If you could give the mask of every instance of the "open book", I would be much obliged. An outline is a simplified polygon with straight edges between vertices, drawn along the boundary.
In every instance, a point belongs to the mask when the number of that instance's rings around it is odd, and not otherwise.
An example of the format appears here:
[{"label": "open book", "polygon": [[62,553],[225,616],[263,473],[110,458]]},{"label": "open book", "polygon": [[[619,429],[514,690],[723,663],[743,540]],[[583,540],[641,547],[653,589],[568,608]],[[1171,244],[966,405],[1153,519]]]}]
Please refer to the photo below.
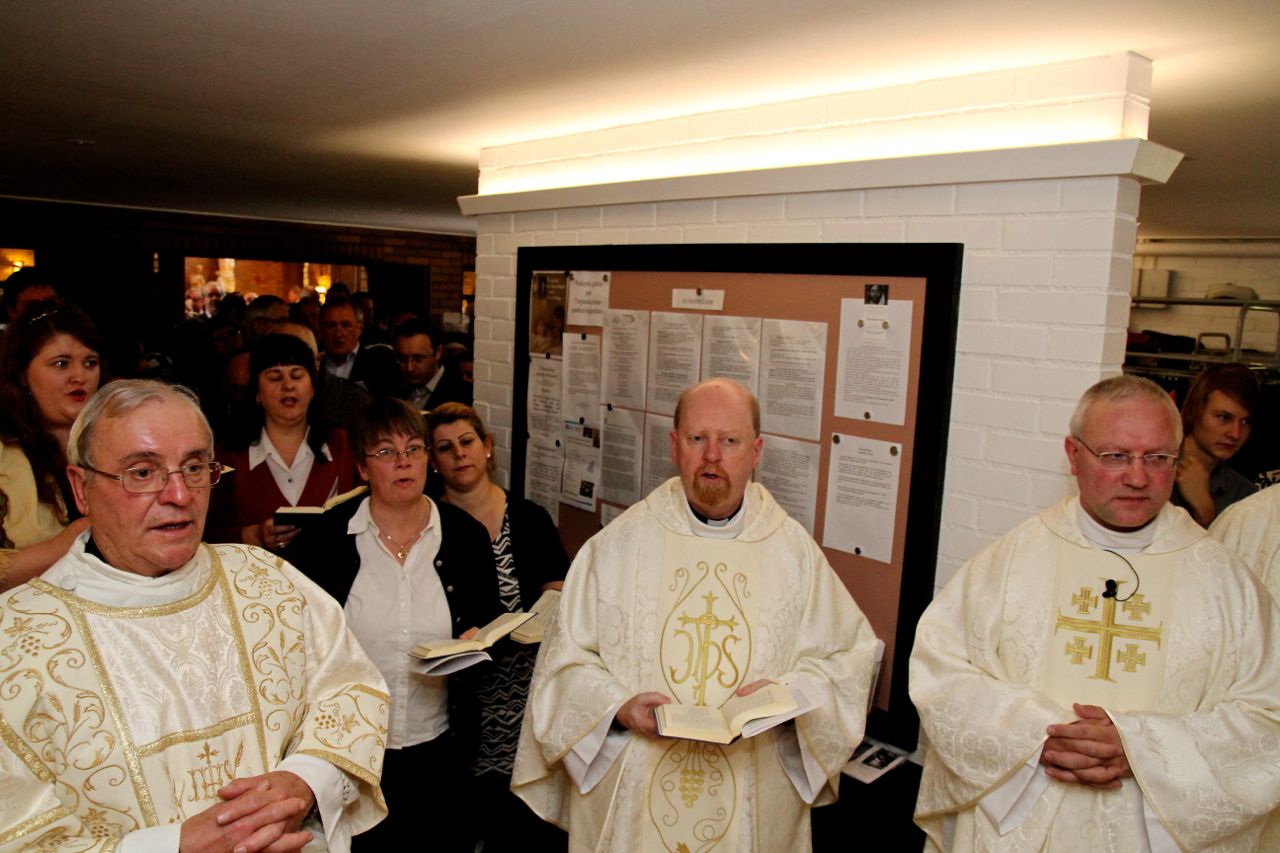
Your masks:
[{"label": "open book", "polygon": [[663,736],[727,744],[739,736],[751,737],[790,720],[816,707],[816,702],[797,686],[794,691],[781,684],[768,684],[747,696],[735,696],[719,708],[670,703],[655,707],[658,731]]},{"label": "open book", "polygon": [[273,515],[273,520],[276,525],[283,525],[306,526],[318,521],[327,512],[343,504],[352,499],[362,496],[368,489],[368,485],[362,485],[345,492],[334,496],[325,501],[322,506],[283,506],[276,509]]},{"label": "open book", "polygon": [[523,644],[537,644],[541,642],[552,613],[558,606],[561,591],[557,589],[544,590],[529,612],[534,617],[511,632],[511,637],[514,641]]},{"label": "open book", "polygon": [[468,640],[445,638],[430,641],[415,646],[409,654],[414,657],[425,660],[430,660],[465,653],[479,652],[491,646],[533,617],[533,613],[505,613],[481,628],[476,636]]}]

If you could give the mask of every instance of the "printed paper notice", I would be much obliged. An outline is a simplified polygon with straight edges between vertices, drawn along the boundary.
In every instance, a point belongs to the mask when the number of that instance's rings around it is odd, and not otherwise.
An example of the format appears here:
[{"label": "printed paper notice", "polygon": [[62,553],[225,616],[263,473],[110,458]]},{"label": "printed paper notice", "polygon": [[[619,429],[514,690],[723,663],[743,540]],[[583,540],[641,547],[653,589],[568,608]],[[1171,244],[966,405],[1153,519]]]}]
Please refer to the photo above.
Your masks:
[{"label": "printed paper notice", "polygon": [[600,525],[602,529],[624,512],[624,508],[604,503],[600,503]]},{"label": "printed paper notice", "polygon": [[831,447],[822,545],[885,563],[892,560],[902,446],[893,443],[847,435],[834,435]]},{"label": "printed paper notice", "polygon": [[531,354],[560,354],[561,338],[566,322],[565,304],[567,284],[565,272],[534,272],[530,308],[529,350]]},{"label": "printed paper notice", "polygon": [[651,317],[646,409],[666,415],[673,415],[678,398],[682,391],[698,382],[701,341],[702,315],[654,311]]},{"label": "printed paper notice", "polygon": [[645,387],[649,333],[649,315],[647,311],[607,310],[604,315],[603,338],[604,389],[602,402],[633,409],[642,410],[645,406]]},{"label": "printed paper notice", "polygon": [[562,383],[562,417],[564,421],[582,425],[598,425],[600,382],[600,335],[568,333],[563,336],[564,371]]},{"label": "printed paper notice", "polygon": [[525,489],[527,498],[545,509],[558,526],[563,456],[562,444],[558,438],[541,436],[533,436],[527,441]]},{"label": "printed paper notice", "polygon": [[798,441],[777,436],[765,436],[761,461],[756,473],[756,480],[766,487],[778,503],[813,536],[814,530],[821,447],[818,443]]},{"label": "printed paper notice", "polygon": [[599,431],[596,427],[567,423],[564,427],[564,465],[559,498],[562,502],[588,511],[594,511],[600,468],[600,446]]},{"label": "printed paper notice", "polygon": [[596,271],[574,271],[569,273],[568,304],[568,325],[602,326],[604,313],[609,301],[609,273]]},{"label": "printed paper notice", "polygon": [[530,366],[527,397],[527,428],[530,433],[557,438],[563,423],[561,408],[562,397],[561,384],[562,364],[559,359],[536,356],[531,359]]},{"label": "printed paper notice", "polygon": [[627,505],[641,500],[641,479],[644,430],[644,416],[642,412],[613,408],[602,407],[602,465],[599,499]]},{"label": "printed paper notice", "polygon": [[645,423],[644,474],[643,494],[647,494],[678,473],[671,456],[670,433],[673,428],[673,418],[647,412]]},{"label": "printed paper notice", "polygon": [[910,354],[913,303],[908,300],[891,300],[886,305],[868,303],[861,299],[841,299],[840,345],[837,366],[835,413],[837,417],[902,425],[905,419]]},{"label": "printed paper notice", "polygon": [[734,379],[755,394],[758,388],[761,318],[717,316],[708,316],[704,319],[701,379],[718,378]]},{"label": "printed paper notice", "polygon": [[819,439],[824,381],[827,332],[827,323],[766,319],[763,324],[761,386],[759,395],[763,432],[780,434],[815,441]]}]

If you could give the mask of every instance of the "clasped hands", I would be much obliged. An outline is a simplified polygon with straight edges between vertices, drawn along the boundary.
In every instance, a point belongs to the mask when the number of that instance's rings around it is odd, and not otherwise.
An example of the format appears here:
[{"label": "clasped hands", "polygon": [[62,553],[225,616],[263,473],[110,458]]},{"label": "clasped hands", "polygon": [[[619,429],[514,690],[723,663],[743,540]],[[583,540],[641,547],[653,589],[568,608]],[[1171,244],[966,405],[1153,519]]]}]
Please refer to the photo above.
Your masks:
[{"label": "clasped hands", "polygon": [[[671,698],[659,692],[645,692],[633,696],[620,707],[615,716],[616,722],[632,732],[648,738],[654,738],[658,736],[655,707],[672,702]],[[746,696],[773,682],[769,679],[760,679],[737,689],[736,696]]]},{"label": "clasped hands", "polygon": [[298,776],[287,771],[274,771],[262,775],[234,780],[218,792],[223,801],[185,821],[181,828],[180,853],[288,853],[299,850],[311,840],[312,832],[299,830],[315,799],[310,787]]},{"label": "clasped hands", "polygon": [[1058,781],[1106,790],[1119,789],[1124,778],[1131,777],[1132,773],[1119,734],[1111,720],[1099,706],[1074,704],[1073,709],[1079,719],[1070,723],[1054,724],[1047,727],[1048,738],[1043,747],[1040,760],[1047,775]]}]

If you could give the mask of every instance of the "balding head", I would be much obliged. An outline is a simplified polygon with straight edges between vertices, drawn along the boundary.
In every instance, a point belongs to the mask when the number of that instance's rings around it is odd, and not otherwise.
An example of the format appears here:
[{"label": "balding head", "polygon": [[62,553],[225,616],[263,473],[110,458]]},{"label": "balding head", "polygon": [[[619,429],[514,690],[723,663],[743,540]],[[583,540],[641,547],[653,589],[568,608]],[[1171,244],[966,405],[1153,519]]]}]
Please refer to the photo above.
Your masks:
[{"label": "balding head", "polygon": [[759,434],[759,407],[754,396],[739,384],[730,380],[714,379],[696,385],[682,393],[677,406],[674,428],[670,434],[673,461],[679,471],[686,498],[695,511],[710,519],[726,519],[738,510],[762,451],[763,441]]}]

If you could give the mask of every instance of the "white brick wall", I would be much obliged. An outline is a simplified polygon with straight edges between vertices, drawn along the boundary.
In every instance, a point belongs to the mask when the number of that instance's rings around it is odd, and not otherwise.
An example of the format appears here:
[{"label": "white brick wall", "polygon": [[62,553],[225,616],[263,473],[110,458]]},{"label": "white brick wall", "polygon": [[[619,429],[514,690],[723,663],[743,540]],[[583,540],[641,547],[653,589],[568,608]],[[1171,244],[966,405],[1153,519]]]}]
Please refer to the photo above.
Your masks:
[{"label": "white brick wall", "polygon": [[[477,397],[491,422],[510,424],[510,321],[514,316],[515,249],[521,245],[782,242],[964,242],[961,310],[937,582],[943,585],[966,558],[1017,522],[1068,493],[1071,487],[1060,443],[1075,397],[1094,380],[1118,372],[1122,360],[1138,203],[1138,181],[1130,175],[1099,177],[1093,172],[1011,181],[1008,174],[976,184],[964,173],[923,186],[882,186],[872,169],[863,186],[834,186],[824,191],[745,194],[741,190],[704,198],[662,198],[659,180],[646,203],[567,204],[565,209],[479,216],[477,271]],[[868,122],[872,116],[909,116],[911,109],[947,110],[971,80],[841,96],[636,126],[608,137],[588,136],[559,150],[585,150],[598,143],[626,139],[625,146],[682,146],[693,136],[780,130],[790,121],[808,127],[824,109],[826,122]],[[976,90],[995,105],[1022,98],[1029,113],[1043,109],[1045,98],[1064,97],[1073,77],[1112,85],[1118,76],[1137,88],[1119,92],[1122,102],[1143,105],[1149,79],[1128,55],[1043,70],[984,76]],[[481,161],[514,168],[531,149],[488,151]],[[499,433],[500,459],[509,460],[510,432]]]}]

